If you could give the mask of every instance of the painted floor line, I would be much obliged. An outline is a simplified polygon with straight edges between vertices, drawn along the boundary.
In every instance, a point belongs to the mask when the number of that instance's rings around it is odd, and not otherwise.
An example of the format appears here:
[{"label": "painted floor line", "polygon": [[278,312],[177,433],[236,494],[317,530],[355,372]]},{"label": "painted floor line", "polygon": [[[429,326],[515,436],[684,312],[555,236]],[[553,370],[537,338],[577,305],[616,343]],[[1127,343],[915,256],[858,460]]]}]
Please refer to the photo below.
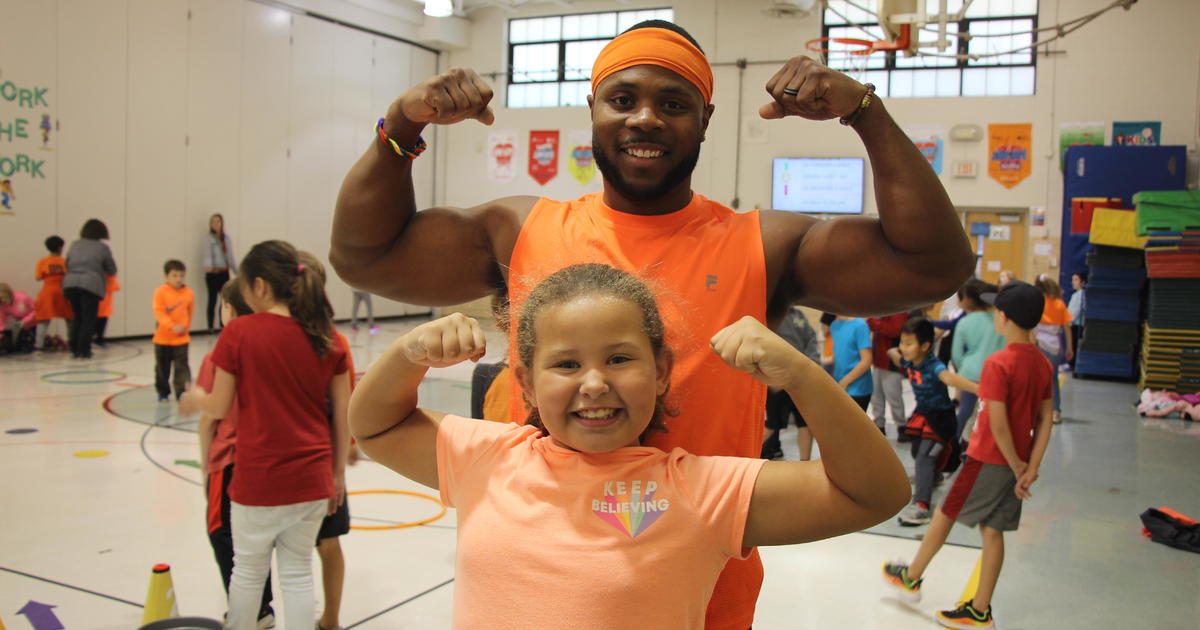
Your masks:
[{"label": "painted floor line", "polygon": [[0,570],[47,583],[89,594],[144,609],[144,605],[117,597],[94,591],[81,587],[76,586],[17,570],[4,567],[0,567]]},{"label": "painted floor line", "polygon": [[345,626],[345,630],[349,630],[374,619],[437,590],[453,582],[455,578],[450,578],[445,581],[385,609],[349,625]]}]

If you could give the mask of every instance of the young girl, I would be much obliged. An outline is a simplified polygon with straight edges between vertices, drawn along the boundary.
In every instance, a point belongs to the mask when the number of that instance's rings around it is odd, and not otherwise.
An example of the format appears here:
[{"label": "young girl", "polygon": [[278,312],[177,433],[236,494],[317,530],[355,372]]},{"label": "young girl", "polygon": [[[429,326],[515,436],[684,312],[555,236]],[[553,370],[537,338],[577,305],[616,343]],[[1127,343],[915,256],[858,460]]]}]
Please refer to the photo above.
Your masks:
[{"label": "young girl", "polygon": [[700,628],[718,575],[730,558],[747,556],[753,546],[811,541],[862,529],[890,516],[906,503],[910,493],[903,467],[869,418],[821,368],[753,318],[743,318],[714,335],[711,348],[729,365],[790,394],[821,447],[823,459],[816,462],[765,462],[759,459],[693,456],[678,448],[669,453],[640,445],[647,432],[662,431],[672,361],[653,294],[636,277],[606,265],[592,264],[564,268],[536,286],[516,319],[519,363],[513,366],[531,409],[527,426],[484,422],[417,408],[417,388],[428,367],[447,366],[485,354],[485,337],[476,321],[458,313],[418,327],[397,340],[368,372],[351,399],[352,430],[369,456],[419,483],[439,489],[444,502],[459,509],[454,622],[455,628],[626,628],[631,622],[649,628]]},{"label": "young girl", "polygon": [[[228,489],[233,478],[237,433],[237,404],[235,400],[225,418],[215,418],[203,413],[199,420],[197,430],[204,469],[207,500],[207,534],[228,596],[234,564],[234,548],[230,521],[231,503]],[[238,281],[230,280],[220,291],[221,303],[219,309],[222,325],[231,322],[236,318],[254,313],[243,297]],[[264,585],[258,620],[259,627],[269,627],[275,623],[269,574]],[[202,359],[195,386],[207,390],[212,390],[217,366],[213,363],[213,352],[209,352]]]},{"label": "young girl", "polygon": [[[201,412],[216,419],[227,416],[237,392],[238,434],[234,460],[237,473],[229,486],[234,563],[229,599],[229,626],[234,630],[254,629],[273,548],[276,552],[287,630],[308,630],[314,626],[315,611],[310,558],[322,519],[344,500],[344,474],[349,443],[346,415],[350,387],[344,352],[332,342],[332,311],[324,291],[324,272],[316,258],[280,241],[266,241],[255,246],[243,260],[239,277],[244,298],[255,314],[235,319],[223,330],[212,355],[216,370],[211,394],[195,387],[180,402],[181,413]],[[325,412],[327,394],[332,402],[334,419],[331,427]]]},{"label": "young girl", "polygon": [[1073,319],[1062,297],[1063,292],[1057,281],[1045,274],[1040,274],[1035,281],[1035,286],[1046,297],[1042,318],[1034,331],[1038,347],[1050,362],[1055,371],[1052,381],[1053,424],[1061,423],[1060,385],[1058,374],[1059,367],[1065,361],[1070,362],[1074,357],[1074,349],[1069,326]]},{"label": "young girl", "polygon": [[[985,293],[995,293],[999,290],[997,286],[972,277],[960,289],[960,304],[966,313],[956,326],[952,344],[951,356],[957,374],[970,381],[978,382],[982,375],[983,363],[990,356],[1005,346],[1005,339],[995,330],[993,309],[980,297]],[[956,440],[962,437],[965,427],[976,407],[978,398],[974,393],[960,389],[958,410],[956,416]]]}]

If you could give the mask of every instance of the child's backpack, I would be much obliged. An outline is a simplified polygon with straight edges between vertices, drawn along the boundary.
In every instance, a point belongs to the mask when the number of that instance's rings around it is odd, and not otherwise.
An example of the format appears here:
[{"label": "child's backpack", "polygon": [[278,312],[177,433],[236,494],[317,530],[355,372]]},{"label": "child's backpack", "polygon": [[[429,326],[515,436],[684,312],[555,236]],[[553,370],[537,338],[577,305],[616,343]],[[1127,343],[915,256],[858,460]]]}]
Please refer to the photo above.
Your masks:
[{"label": "child's backpack", "polygon": [[1142,533],[1153,541],[1179,549],[1200,553],[1200,523],[1167,507],[1148,509],[1139,516],[1144,526]]}]

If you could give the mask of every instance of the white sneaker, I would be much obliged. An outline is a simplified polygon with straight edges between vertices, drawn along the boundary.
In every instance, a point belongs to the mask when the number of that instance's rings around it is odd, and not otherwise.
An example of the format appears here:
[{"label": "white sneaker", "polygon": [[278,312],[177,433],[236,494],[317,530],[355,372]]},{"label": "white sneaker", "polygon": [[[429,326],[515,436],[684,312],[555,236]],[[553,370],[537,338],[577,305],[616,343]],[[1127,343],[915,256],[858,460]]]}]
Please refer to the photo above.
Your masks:
[{"label": "white sneaker", "polygon": [[899,514],[898,519],[899,523],[903,526],[915,526],[927,524],[931,521],[931,514],[929,509],[921,506],[919,503],[915,502],[908,506]]}]

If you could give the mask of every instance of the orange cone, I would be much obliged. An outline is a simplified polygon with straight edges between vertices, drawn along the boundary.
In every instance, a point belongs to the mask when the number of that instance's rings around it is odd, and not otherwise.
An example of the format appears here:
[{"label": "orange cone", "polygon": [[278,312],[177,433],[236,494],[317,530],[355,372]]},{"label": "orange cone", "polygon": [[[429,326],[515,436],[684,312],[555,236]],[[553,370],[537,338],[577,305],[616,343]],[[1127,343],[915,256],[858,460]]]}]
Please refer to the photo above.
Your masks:
[{"label": "orange cone", "polygon": [[143,625],[160,620],[178,616],[178,610],[169,565],[165,564],[158,564],[153,567],[142,621]]}]

